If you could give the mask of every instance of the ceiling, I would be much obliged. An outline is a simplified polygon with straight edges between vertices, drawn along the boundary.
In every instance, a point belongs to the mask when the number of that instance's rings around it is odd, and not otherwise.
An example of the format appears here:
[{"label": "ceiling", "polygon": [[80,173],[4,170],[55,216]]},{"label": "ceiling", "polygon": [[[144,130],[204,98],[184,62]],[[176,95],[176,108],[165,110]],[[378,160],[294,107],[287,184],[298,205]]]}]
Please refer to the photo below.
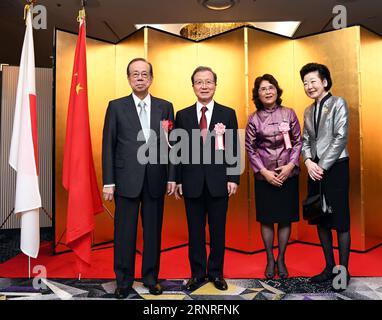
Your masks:
[{"label": "ceiling", "polygon": [[[293,37],[300,37],[332,29],[333,7],[340,4],[344,5],[347,10],[347,25],[361,25],[382,36],[382,0],[241,0],[233,8],[223,11],[215,11],[209,10],[199,4],[197,0],[88,0],[86,9],[87,15],[87,35],[93,37],[116,43],[136,30],[135,24],[179,24],[197,22],[258,22],[281,21],[302,21]],[[52,66],[52,57],[53,31],[55,27],[74,32],[78,32],[78,24],[76,20],[82,0],[38,0],[37,3],[46,6],[48,30],[34,30],[36,66],[47,67]],[[0,63],[18,65],[21,51],[25,27],[23,19],[23,8],[26,0],[0,0],[0,33],[1,37],[0,56]]]}]

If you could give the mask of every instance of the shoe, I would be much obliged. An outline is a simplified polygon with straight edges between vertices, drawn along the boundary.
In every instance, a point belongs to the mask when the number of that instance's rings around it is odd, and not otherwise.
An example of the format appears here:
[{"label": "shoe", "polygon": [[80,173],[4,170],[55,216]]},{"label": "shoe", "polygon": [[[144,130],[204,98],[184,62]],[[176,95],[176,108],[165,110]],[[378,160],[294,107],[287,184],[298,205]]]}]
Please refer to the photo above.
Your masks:
[{"label": "shoe", "polygon": [[311,277],[310,281],[314,283],[321,283],[329,280],[333,280],[336,275],[332,272],[332,268],[325,268],[321,273],[315,276]]},{"label": "shoe", "polygon": [[145,287],[149,289],[149,293],[153,295],[159,295],[163,293],[163,289],[161,285],[159,284],[161,283],[157,283],[154,285],[144,285]]},{"label": "shoe", "polygon": [[287,268],[285,264],[284,259],[279,259],[281,260],[277,260],[277,271],[280,278],[281,279],[285,279],[289,276]]},{"label": "shoe", "polygon": [[274,260],[273,262],[273,266],[268,260],[264,274],[266,279],[273,279],[275,275],[276,266],[276,262]]},{"label": "shoe", "polygon": [[188,291],[193,291],[197,289],[201,284],[205,282],[205,278],[201,278],[193,277],[189,279],[185,286],[185,289]]},{"label": "shoe", "polygon": [[117,287],[114,293],[116,299],[126,299],[129,294],[132,288],[130,287],[123,288],[121,287]]},{"label": "shoe", "polygon": [[216,289],[221,290],[223,291],[228,289],[228,286],[224,278],[220,277],[216,277],[214,278],[209,278],[209,281],[213,283]]}]

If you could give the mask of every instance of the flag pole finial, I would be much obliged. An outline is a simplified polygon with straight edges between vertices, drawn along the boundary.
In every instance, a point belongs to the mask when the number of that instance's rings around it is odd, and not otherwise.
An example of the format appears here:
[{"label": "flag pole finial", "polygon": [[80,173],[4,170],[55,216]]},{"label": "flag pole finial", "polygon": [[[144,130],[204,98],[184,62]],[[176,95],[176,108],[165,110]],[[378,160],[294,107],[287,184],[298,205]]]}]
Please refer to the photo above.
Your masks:
[{"label": "flag pole finial", "polygon": [[29,0],[25,1],[28,3],[24,6],[24,20],[26,20],[27,14],[32,7],[33,9],[33,5],[35,4],[37,0]]},{"label": "flag pole finial", "polygon": [[79,14],[77,18],[77,22],[81,23],[82,22],[84,21],[86,17],[85,8],[84,6],[80,11],[79,9]]}]

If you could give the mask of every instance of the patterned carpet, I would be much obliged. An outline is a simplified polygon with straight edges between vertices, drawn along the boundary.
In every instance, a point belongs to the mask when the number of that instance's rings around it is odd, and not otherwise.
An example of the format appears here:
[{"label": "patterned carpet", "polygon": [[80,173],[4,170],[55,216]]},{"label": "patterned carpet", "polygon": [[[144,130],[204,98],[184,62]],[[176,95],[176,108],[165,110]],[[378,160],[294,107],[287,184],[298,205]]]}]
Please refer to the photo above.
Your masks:
[{"label": "patterned carpet", "polygon": [[[176,280],[164,280],[160,282],[165,290],[163,294],[159,296],[150,295],[148,291],[139,280],[134,283],[133,292],[128,296],[127,300],[194,300],[198,301],[229,300],[235,301],[242,300],[382,300],[382,277],[353,277],[347,290],[341,293],[332,292],[330,281],[322,284],[315,284],[310,282],[309,278],[303,277],[294,277],[287,279],[266,280],[262,279],[226,279],[230,289],[226,291],[218,291],[211,283],[207,282],[193,292],[185,291],[184,286],[186,280],[182,279]],[[42,281],[38,279],[20,279],[0,278],[0,300],[114,300],[115,281],[108,279],[49,279]],[[19,231],[13,232],[0,232],[0,264],[20,253],[19,244]],[[51,241],[51,228],[41,228],[41,240]]]},{"label": "patterned carpet", "polygon": [[[226,279],[229,286],[228,291],[220,291],[215,288],[212,283],[207,282],[193,292],[185,291],[184,287],[185,279],[160,281],[166,291],[160,296],[151,296],[141,282],[135,281],[133,288],[133,292],[128,296],[127,300],[258,300],[382,300],[382,277],[354,277],[346,290],[341,293],[336,293],[331,290],[330,282],[321,284],[312,284],[308,278],[299,277],[280,280],[242,279]],[[18,279],[0,278],[0,300],[114,300],[115,281],[96,279],[49,279],[45,280],[37,279]]]},{"label": "patterned carpet", "polygon": [[[21,253],[20,246],[20,229],[14,229],[12,230],[0,230],[0,264],[16,256]],[[40,228],[40,242],[47,241],[52,241],[52,227],[46,227]]]}]

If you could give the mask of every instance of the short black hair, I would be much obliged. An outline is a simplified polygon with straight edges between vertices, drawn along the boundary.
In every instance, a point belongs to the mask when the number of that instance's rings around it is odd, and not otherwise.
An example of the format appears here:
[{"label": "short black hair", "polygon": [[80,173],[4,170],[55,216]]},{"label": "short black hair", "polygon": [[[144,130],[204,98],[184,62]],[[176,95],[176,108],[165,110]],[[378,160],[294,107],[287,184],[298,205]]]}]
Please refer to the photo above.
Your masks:
[{"label": "short black hair", "polygon": [[217,82],[217,75],[212,69],[212,68],[205,66],[198,66],[193,72],[191,78],[192,84],[194,84],[194,78],[195,74],[199,72],[208,71],[212,73],[213,74],[215,85]]},{"label": "short black hair", "polygon": [[145,59],[140,57],[136,58],[135,58],[131,60],[128,64],[127,69],[127,76],[130,76],[130,70],[129,72],[130,65],[134,63],[134,62],[141,61],[147,63],[149,66],[149,72],[151,77],[153,77],[153,68],[151,63]]},{"label": "short black hair", "polygon": [[254,102],[257,110],[261,110],[265,108],[259,97],[259,91],[260,85],[262,81],[267,81],[276,87],[277,92],[277,96],[276,103],[281,106],[282,101],[281,96],[283,92],[283,91],[280,87],[277,80],[270,74],[265,74],[256,78],[254,83],[254,87],[252,91],[252,99]]},{"label": "short black hair", "polygon": [[327,85],[325,88],[326,92],[330,90],[332,86],[332,81],[331,77],[330,72],[327,66],[322,64],[316,63],[308,63],[301,68],[300,72],[301,80],[304,81],[304,77],[309,73],[317,71],[322,82],[325,78],[327,81]]}]

